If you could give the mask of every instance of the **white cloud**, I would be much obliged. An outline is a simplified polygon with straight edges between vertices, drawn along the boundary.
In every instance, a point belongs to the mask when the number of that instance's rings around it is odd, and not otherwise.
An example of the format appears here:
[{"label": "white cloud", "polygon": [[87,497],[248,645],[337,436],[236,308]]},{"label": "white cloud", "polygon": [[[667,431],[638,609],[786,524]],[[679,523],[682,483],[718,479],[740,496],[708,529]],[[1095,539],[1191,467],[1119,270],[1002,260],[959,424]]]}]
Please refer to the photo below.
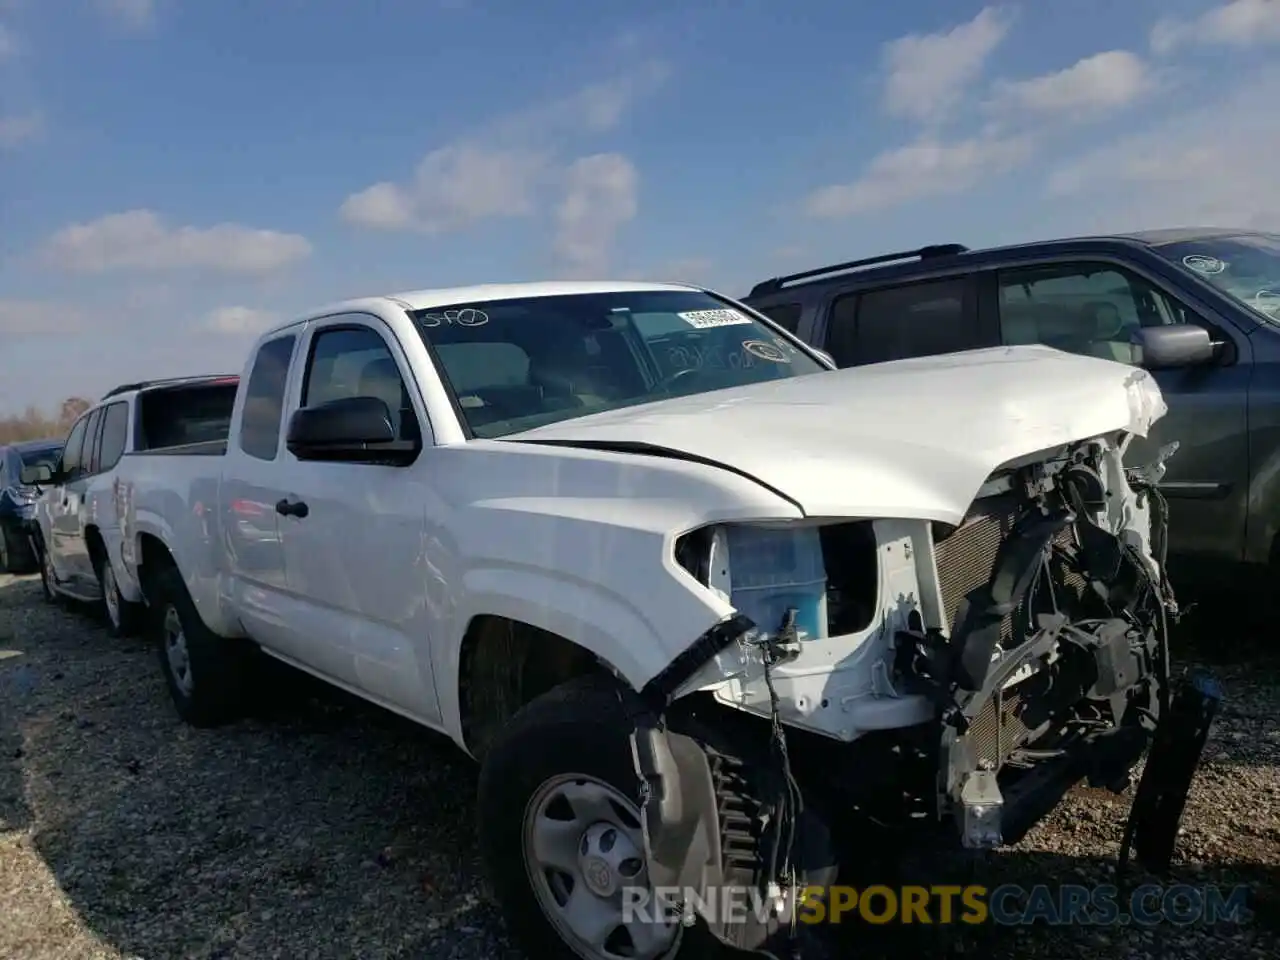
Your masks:
[{"label": "white cloud", "polygon": [[46,244],[42,253],[49,264],[71,272],[100,273],[119,271],[161,271],[193,269],[232,274],[260,275],[274,272],[307,258],[311,252],[311,244],[301,235],[248,227],[228,222],[204,228],[191,226],[169,227],[154,211],[139,209],[104,216],[91,222],[74,224],[57,231]]},{"label": "white cloud", "polygon": [[212,311],[205,317],[205,326],[212,331],[224,334],[259,334],[279,321],[279,316],[271,311],[243,306],[225,306]]},{"label": "white cloud", "polygon": [[520,216],[532,213],[534,190],[546,176],[549,160],[546,154],[529,149],[489,149],[475,144],[458,143],[432,151],[421,160],[411,180],[403,186],[388,181],[376,184],[348,197],[339,210],[343,219],[352,224],[375,229],[415,229],[427,233],[441,233],[459,229],[479,220],[503,216]]},{"label": "white cloud", "polygon": [[611,130],[617,126],[634,103],[664,82],[669,70],[662,62],[652,61],[607,80],[589,85],[561,98],[499,119],[425,155],[406,182],[381,181],[348,196],[340,208],[340,216],[348,223],[366,228],[440,233],[461,229],[475,222],[497,217],[530,215],[536,208],[541,191],[555,182],[558,171],[557,158],[563,139]]},{"label": "white cloud", "polygon": [[45,122],[42,114],[33,112],[19,115],[0,116],[0,149],[9,149],[39,139],[45,132]]},{"label": "white cloud", "polygon": [[884,88],[884,107],[890,114],[925,122],[938,119],[963,98],[966,87],[981,76],[986,61],[1007,34],[1012,24],[1012,14],[1000,7],[986,7],[972,20],[948,30],[927,35],[915,34],[904,36],[885,45],[883,57],[886,76]]},{"label": "white cloud", "polygon": [[118,23],[131,30],[139,30],[148,27],[154,22],[155,10],[154,0],[96,0],[96,4],[101,11]]},{"label": "white cloud", "polygon": [[1088,230],[1126,230],[1183,225],[1210,225],[1275,228],[1280,225],[1280,193],[1275,189],[1274,158],[1280,151],[1280,113],[1274,106],[1280,99],[1280,69],[1247,74],[1234,90],[1226,90],[1209,105],[1171,115],[1148,130],[1088,152],[1053,169],[1047,180],[1048,195],[1068,202],[1080,222],[1075,227]]},{"label": "white cloud", "polygon": [[600,275],[607,269],[616,232],[635,216],[637,209],[638,173],[626,157],[616,153],[604,153],[580,158],[570,165],[565,176],[565,194],[556,212],[557,227],[555,251],[569,269],[583,275]]},{"label": "white cloud", "polygon": [[1280,3],[1275,0],[1232,0],[1189,20],[1168,18],[1158,21],[1151,31],[1150,41],[1152,49],[1159,54],[1169,54],[1180,48],[1194,44],[1223,45],[1240,47],[1280,41]]},{"label": "white cloud", "polygon": [[71,305],[39,300],[0,300],[0,332],[11,335],[35,335],[54,334],[76,330],[82,327],[85,319],[83,311]]},{"label": "white cloud", "polygon": [[861,177],[854,182],[827,186],[813,192],[803,201],[806,215],[821,218],[843,218],[924,198],[962,192],[989,175],[1006,172],[1020,165],[1030,157],[1034,146],[1027,137],[987,134],[949,143],[929,138],[882,153],[872,160]]},{"label": "white cloud", "polygon": [[1129,105],[1153,89],[1154,82],[1147,64],[1137,55],[1125,50],[1111,50],[1086,57],[1063,70],[1020,81],[1004,81],[996,84],[990,106],[998,111],[1013,109],[1039,114],[1078,115],[1113,110]]}]

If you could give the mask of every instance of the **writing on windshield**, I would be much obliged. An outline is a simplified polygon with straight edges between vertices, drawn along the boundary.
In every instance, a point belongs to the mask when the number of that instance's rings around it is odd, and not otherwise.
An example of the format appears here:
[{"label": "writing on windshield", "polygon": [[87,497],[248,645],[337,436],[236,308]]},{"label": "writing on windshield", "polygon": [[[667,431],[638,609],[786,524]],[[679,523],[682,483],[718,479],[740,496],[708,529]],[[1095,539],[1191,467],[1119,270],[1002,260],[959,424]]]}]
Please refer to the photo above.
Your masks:
[{"label": "writing on windshield", "polygon": [[626,406],[825,371],[825,367],[777,329],[737,307],[697,290],[641,290],[635,291],[533,297],[453,305],[419,311],[412,315],[420,334],[431,349],[467,423],[476,437],[499,437],[549,423]]}]

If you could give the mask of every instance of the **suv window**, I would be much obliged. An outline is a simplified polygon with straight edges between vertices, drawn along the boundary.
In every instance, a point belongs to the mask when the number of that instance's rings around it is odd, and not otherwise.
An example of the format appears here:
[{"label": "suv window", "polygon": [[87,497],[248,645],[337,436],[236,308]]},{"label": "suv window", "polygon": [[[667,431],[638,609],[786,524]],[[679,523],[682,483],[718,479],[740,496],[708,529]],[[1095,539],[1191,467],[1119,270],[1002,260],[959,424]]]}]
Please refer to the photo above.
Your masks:
[{"label": "suv window", "polygon": [[99,448],[99,471],[109,471],[118,463],[125,449],[128,423],[128,404],[123,402],[111,404],[104,408],[103,423]]},{"label": "suv window", "polygon": [[245,400],[241,418],[239,444],[245,453],[262,460],[274,460],[277,456],[289,366],[297,337],[291,334],[267,341],[260,347],[245,388]]},{"label": "suv window", "polygon": [[73,427],[70,432],[64,448],[61,463],[62,479],[64,483],[75,478],[79,475],[81,467],[81,451],[86,432],[87,418],[82,417]]},{"label": "suv window", "polygon": [[803,305],[796,303],[790,304],[778,304],[755,308],[760,312],[791,333],[797,333]]},{"label": "suv window", "polygon": [[405,383],[395,359],[382,336],[368,326],[345,326],[321,330],[314,336],[303,388],[302,406],[314,406],[330,401],[360,396],[377,398],[385,402],[398,438],[402,440],[419,440],[421,434]]},{"label": "suv window", "polygon": [[862,291],[841,296],[833,303],[826,347],[841,367],[947,353],[986,346],[979,324],[971,277],[960,277],[926,281],[877,290]]},{"label": "suv window", "polygon": [[1042,343],[1061,350],[1128,363],[1136,363],[1136,348],[1131,342],[1131,335],[1137,328],[1187,322],[1186,309],[1145,280],[1120,267],[1101,262],[1078,262],[998,271],[998,299],[1002,340],[1006,344]]},{"label": "suv window", "polygon": [[82,475],[92,476],[98,472],[98,444],[100,437],[100,427],[102,415],[102,408],[97,408],[89,414],[81,460]]}]

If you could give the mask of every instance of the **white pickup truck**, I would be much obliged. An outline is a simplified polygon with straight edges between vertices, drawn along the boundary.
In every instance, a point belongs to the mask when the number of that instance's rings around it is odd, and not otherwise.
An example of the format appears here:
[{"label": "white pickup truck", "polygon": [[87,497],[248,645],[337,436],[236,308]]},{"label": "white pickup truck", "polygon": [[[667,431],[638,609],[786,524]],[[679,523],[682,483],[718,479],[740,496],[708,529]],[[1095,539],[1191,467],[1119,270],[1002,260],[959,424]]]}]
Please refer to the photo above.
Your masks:
[{"label": "white pickup truck", "polygon": [[[198,725],[235,718],[259,650],[444,733],[481,763],[477,818],[484,856],[509,926],[532,957],[659,958],[709,933],[732,947],[784,951],[800,890],[834,882],[844,851],[873,832],[927,845],[984,848],[1015,842],[1081,778],[1122,791],[1173,703],[1165,630],[1174,602],[1160,563],[1165,521],[1155,484],[1161,465],[1126,471],[1121,453],[1166,410],[1159,390],[1143,370],[1029,345],[832,371],[829,359],[749,308],[699,287],[638,283],[562,283],[433,290],[343,302],[262,334],[243,369],[227,440],[125,457],[118,468],[123,570],[156,612],[158,657],[180,716]],[[1185,785],[1156,756],[1146,768],[1167,774],[1147,790],[1176,815],[1139,824],[1147,852],[1172,842]],[[759,891],[768,909],[742,924],[703,908],[728,887]],[[641,920],[624,908],[655,888],[682,890],[671,912]],[[1163,738],[1193,771],[1200,747],[1185,724]]]}]

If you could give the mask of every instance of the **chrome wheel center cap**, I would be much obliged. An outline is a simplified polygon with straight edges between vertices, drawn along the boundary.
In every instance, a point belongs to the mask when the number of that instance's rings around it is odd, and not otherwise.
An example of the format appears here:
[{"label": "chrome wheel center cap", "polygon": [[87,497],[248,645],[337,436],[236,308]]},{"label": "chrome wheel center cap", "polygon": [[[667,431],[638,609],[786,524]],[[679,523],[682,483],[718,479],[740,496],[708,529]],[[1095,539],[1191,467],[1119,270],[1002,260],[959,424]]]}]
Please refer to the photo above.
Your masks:
[{"label": "chrome wheel center cap", "polygon": [[591,892],[601,897],[607,897],[613,894],[618,887],[617,879],[611,866],[602,858],[593,856],[587,856],[582,859],[581,867],[584,880]]}]

